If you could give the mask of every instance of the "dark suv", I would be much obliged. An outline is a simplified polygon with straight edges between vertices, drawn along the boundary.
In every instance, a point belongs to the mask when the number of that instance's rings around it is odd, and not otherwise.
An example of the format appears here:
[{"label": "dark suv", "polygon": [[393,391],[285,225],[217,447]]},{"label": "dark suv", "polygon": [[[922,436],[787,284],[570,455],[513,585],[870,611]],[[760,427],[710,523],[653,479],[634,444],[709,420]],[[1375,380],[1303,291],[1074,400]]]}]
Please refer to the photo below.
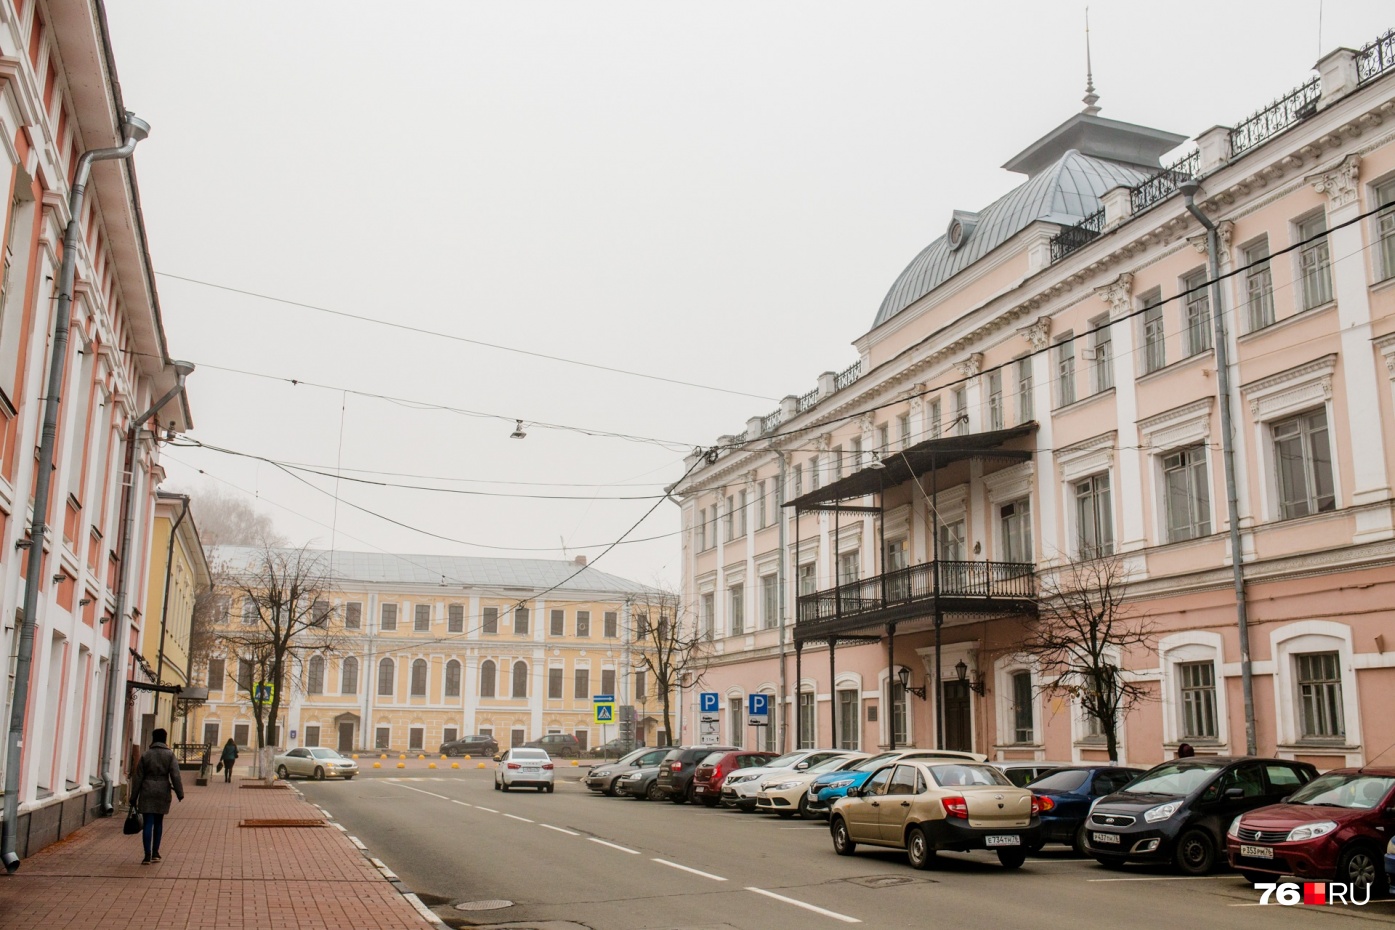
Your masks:
[{"label": "dark suv", "polygon": [[539,748],[544,750],[551,756],[570,758],[576,758],[580,756],[582,748],[576,737],[571,734],[547,734],[538,739],[522,744],[526,748]]},{"label": "dark suv", "polygon": [[439,749],[439,754],[449,756],[491,757],[500,750],[497,742],[492,736],[478,735],[467,735],[455,740],[442,743]]},{"label": "dark suv", "polygon": [[738,751],[738,747],[728,746],[686,746],[672,748],[660,764],[660,769],[655,785],[660,794],[678,805],[695,799],[693,779],[697,765],[710,754],[719,751]]}]

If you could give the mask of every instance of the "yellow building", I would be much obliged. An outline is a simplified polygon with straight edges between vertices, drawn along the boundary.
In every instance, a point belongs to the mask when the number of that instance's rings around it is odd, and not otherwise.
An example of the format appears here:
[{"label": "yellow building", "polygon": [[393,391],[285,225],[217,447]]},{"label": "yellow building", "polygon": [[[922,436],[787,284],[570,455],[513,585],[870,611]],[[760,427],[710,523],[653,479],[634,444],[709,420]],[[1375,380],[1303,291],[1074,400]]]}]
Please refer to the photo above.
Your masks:
[{"label": "yellow building", "polygon": [[[643,725],[635,735],[651,745],[668,741],[654,715],[661,703],[640,660],[633,603],[647,601],[656,591],[586,566],[584,561],[483,558],[328,551],[315,554],[336,589],[323,597],[333,646],[299,658],[284,687],[277,742],[285,746],[328,746],[342,750],[436,751],[441,744],[467,734],[490,734],[503,746],[520,744],[549,733],[572,733],[585,749],[619,737],[618,724],[603,727],[593,721],[593,696],[612,693],[618,706],[633,705]],[[242,657],[216,653],[194,675],[209,686],[209,702],[195,713],[192,730],[213,745],[232,737],[239,746],[255,745],[254,722],[248,694],[253,665]],[[222,622],[230,629],[255,623],[256,612],[234,594]],[[258,550],[220,549],[230,565],[254,559]]]}]

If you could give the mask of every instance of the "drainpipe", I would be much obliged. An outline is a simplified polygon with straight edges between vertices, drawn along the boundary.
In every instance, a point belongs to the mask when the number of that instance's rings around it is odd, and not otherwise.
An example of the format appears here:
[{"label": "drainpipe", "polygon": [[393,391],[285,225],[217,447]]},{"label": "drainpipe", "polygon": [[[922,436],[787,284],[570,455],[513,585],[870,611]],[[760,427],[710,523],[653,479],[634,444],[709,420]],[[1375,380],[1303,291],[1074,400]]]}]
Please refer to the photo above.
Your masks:
[{"label": "drainpipe", "polygon": [[[189,512],[190,496],[179,494],[164,495],[157,492],[157,496],[170,500],[180,500],[183,505],[180,515],[171,528],[167,550],[166,571],[164,582],[156,680],[157,685],[163,682],[163,667],[165,659],[165,645],[169,608],[169,599],[172,575],[172,560],[177,531]],[[172,729],[173,717],[173,700],[172,698],[170,725]],[[157,695],[157,707],[159,699]]]},{"label": "drainpipe", "polygon": [[[126,159],[149,133],[149,125],[126,110],[123,125],[123,143],[120,147],[90,150],[79,156],[69,197],[69,220],[65,230],[52,344],[50,349],[47,394],[44,405],[37,477],[30,530],[27,539],[28,552],[25,585],[5,767],[3,833],[0,839],[0,857],[9,873],[16,872],[21,861],[15,851],[20,782],[21,755],[27,706],[43,559],[43,544],[47,529],[45,520],[49,506],[60,401],[65,373],[75,275],[80,213],[91,167],[95,161]],[[113,642],[113,663],[117,644]]]},{"label": "drainpipe", "polygon": [[1180,183],[1177,188],[1183,193],[1186,208],[1205,228],[1207,237],[1208,274],[1210,281],[1210,298],[1214,328],[1214,344],[1221,423],[1221,436],[1227,497],[1230,545],[1238,627],[1246,739],[1246,754],[1257,754],[1256,723],[1254,706],[1252,665],[1248,625],[1242,546],[1240,534],[1232,432],[1227,342],[1219,274],[1217,227],[1195,203],[1194,198],[1201,184],[1193,178]]},{"label": "drainpipe", "polygon": [[780,557],[777,562],[778,610],[780,619],[778,637],[780,661],[779,668],[779,726],[778,743],[781,753],[788,752],[787,661],[787,572],[786,563],[788,558],[787,541],[787,515],[783,506],[787,473],[786,456],[777,450],[776,454],[779,461],[779,481],[776,497],[776,509],[778,517],[778,542]]}]

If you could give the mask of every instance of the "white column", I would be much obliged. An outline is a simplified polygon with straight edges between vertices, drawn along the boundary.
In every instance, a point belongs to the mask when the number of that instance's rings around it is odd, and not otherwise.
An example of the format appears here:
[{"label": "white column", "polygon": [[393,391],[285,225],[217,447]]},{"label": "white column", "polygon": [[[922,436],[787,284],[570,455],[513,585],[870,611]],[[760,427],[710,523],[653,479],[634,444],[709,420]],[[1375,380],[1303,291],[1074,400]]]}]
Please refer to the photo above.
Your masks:
[{"label": "white column", "polygon": [[[1137,551],[1145,546],[1143,471],[1146,463],[1143,453],[1138,449],[1137,406],[1134,341],[1135,327],[1131,321],[1123,320],[1111,329],[1119,447],[1113,476],[1115,513],[1119,516],[1119,530],[1116,536],[1116,550],[1122,552]],[[1123,273],[1112,283],[1096,290],[1100,297],[1110,305],[1110,321],[1120,320],[1132,311],[1132,273]]]},{"label": "white column", "polygon": [[983,353],[973,353],[966,359],[956,364],[956,368],[964,377],[969,379],[966,384],[958,385],[949,392],[952,415],[957,415],[958,410],[954,409],[952,400],[954,391],[963,388],[966,392],[966,408],[969,419],[967,424],[956,425],[955,430],[959,433],[977,432],[983,429],[986,421],[982,407],[983,400],[981,379],[979,375],[983,360]]}]

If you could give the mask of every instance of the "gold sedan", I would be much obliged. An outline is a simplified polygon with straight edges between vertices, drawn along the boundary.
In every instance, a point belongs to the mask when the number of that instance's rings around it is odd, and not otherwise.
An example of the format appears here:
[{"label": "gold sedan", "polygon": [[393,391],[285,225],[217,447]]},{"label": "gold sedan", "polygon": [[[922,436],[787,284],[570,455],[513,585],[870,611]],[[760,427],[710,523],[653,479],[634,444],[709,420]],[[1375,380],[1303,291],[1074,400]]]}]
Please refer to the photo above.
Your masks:
[{"label": "gold sedan", "polygon": [[937,851],[995,850],[1002,865],[1010,870],[1020,867],[1040,836],[1039,812],[1050,808],[1052,801],[1015,786],[998,769],[986,764],[903,760],[878,769],[865,784],[834,803],[829,824],[835,850],[839,855],[853,855],[858,843],[906,850],[910,864],[917,869],[929,868]]}]

